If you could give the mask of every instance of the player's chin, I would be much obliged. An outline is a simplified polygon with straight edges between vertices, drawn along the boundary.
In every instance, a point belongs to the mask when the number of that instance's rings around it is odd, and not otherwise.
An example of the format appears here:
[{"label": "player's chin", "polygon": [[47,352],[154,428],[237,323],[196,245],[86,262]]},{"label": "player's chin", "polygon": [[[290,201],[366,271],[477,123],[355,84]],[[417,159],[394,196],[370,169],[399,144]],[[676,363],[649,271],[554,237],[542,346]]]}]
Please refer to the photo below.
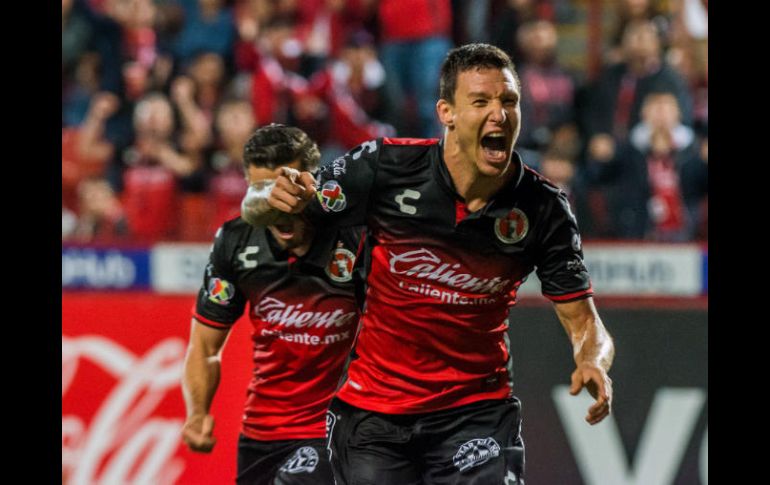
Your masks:
[{"label": "player's chin", "polygon": [[510,164],[510,158],[502,161],[493,161],[483,160],[477,164],[479,172],[485,176],[490,177],[499,177],[505,174],[509,168]]}]

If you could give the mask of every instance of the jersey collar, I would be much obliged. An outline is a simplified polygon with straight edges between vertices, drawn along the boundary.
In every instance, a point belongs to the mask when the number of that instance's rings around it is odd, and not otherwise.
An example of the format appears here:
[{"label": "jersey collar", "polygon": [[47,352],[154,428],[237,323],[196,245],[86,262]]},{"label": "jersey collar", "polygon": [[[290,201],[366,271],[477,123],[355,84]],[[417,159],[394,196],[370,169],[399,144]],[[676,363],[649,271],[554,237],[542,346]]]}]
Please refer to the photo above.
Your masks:
[{"label": "jersey collar", "polygon": [[[482,209],[469,215],[469,217],[477,217],[481,215],[489,215],[495,217],[506,214],[511,208],[515,200],[515,193],[521,182],[524,176],[525,166],[521,159],[520,155],[514,150],[512,154],[511,162],[517,171],[517,175],[498,191]],[[453,182],[443,157],[444,143],[443,137],[438,145],[437,155],[434,159],[434,174],[443,190],[456,200],[464,202],[464,198],[459,195]]]},{"label": "jersey collar", "polygon": [[[308,251],[304,256],[297,258],[297,263],[314,266],[322,269],[326,267],[330,259],[330,255],[338,240],[337,230],[327,226],[316,226],[316,233]],[[287,261],[292,254],[288,251],[281,248],[270,231],[267,227],[262,227],[263,234],[267,241],[274,259],[277,261]]]}]

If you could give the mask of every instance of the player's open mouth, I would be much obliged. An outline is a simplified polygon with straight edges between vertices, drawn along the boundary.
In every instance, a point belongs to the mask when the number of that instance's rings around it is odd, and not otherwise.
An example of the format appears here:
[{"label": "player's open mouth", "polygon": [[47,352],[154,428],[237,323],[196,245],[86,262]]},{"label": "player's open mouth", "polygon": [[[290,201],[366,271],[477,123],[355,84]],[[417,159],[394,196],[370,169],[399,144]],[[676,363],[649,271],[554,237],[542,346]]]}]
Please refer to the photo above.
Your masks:
[{"label": "player's open mouth", "polygon": [[291,239],[294,235],[294,225],[290,223],[285,224],[277,224],[273,226],[278,234],[279,237],[283,239]]},{"label": "player's open mouth", "polygon": [[484,154],[488,161],[493,162],[504,162],[507,158],[507,139],[504,133],[500,132],[493,133],[490,133],[481,138],[481,144]]}]

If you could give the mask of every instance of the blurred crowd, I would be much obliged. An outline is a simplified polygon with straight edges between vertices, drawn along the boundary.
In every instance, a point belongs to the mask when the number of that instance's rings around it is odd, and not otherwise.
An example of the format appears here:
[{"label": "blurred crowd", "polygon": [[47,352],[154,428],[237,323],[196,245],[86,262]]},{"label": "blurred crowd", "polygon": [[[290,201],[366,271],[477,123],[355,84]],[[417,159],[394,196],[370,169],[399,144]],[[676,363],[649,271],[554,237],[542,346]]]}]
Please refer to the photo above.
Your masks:
[{"label": "blurred crowd", "polygon": [[323,161],[331,160],[365,140],[383,136],[441,137],[435,113],[440,65],[447,51],[458,44],[481,41],[496,44],[511,54],[522,82],[522,129],[517,148],[525,162],[565,190],[573,203],[584,238],[684,241],[706,240],[708,226],[708,121],[707,0],[624,0],[601,2],[602,12],[613,19],[611,28],[603,31],[600,71],[569,69],[560,54],[560,31],[592,2],[576,0],[62,0],[62,240],[89,243],[151,242],[161,240],[209,241],[220,223],[237,214],[246,187],[242,167],[242,147],[254,128],[276,121],[301,127],[320,145]]}]

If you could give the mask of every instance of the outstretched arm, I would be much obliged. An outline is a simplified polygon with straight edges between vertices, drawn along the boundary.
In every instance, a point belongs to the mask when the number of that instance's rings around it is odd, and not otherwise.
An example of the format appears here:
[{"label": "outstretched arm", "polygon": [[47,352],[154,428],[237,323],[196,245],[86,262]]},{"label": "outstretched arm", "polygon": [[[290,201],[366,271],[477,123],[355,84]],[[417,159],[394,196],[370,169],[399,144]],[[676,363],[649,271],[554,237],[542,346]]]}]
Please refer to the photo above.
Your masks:
[{"label": "outstretched arm", "polygon": [[182,387],[186,408],[187,417],[182,431],[183,435],[183,440],[192,451],[209,453],[217,442],[213,435],[214,418],[209,413],[210,406],[217,389],[220,377],[220,363],[221,353],[230,330],[220,330],[204,325],[193,317],[191,328],[190,340],[185,359]]},{"label": "outstretched arm", "polygon": [[282,174],[272,183],[265,183],[254,185],[250,185],[241,204],[241,217],[250,224],[256,226],[265,226],[274,224],[284,214],[300,214],[316,194],[314,179],[309,172],[302,172],[286,167],[282,167]]},{"label": "outstretched arm", "polygon": [[558,317],[568,335],[573,346],[573,354],[577,369],[572,373],[570,393],[576,396],[584,386],[596,401],[588,410],[586,421],[593,425],[603,420],[610,412],[613,393],[611,380],[607,374],[612,364],[614,356],[614,345],[611,337],[605,328],[594,306],[593,299],[589,298],[565,303],[554,303],[554,307]]}]

